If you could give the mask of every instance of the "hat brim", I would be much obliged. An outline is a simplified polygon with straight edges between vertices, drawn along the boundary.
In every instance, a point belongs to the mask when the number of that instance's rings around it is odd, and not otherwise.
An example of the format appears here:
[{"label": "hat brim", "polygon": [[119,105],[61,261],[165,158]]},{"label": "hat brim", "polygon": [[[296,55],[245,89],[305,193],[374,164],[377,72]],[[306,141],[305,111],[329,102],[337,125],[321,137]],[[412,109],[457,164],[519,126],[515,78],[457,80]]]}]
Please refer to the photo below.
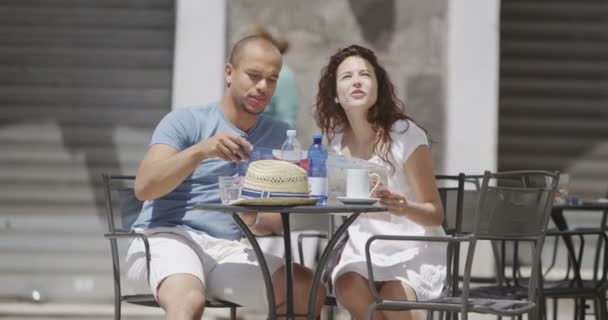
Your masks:
[{"label": "hat brim", "polygon": [[319,200],[319,198],[285,198],[276,197],[272,198],[243,198],[232,201],[230,205],[261,205],[282,206],[280,205],[289,206],[308,205],[312,205],[316,204]]}]

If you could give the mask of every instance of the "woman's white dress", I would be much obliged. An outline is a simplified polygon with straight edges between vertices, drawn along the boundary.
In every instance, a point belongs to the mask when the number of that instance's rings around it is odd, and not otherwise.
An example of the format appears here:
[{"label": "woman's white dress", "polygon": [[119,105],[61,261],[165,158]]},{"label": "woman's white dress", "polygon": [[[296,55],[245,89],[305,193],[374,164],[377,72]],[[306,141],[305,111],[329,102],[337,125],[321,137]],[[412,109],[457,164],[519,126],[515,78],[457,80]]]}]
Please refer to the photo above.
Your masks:
[{"label": "woman's white dress", "polygon": [[[446,245],[441,243],[419,242],[387,241],[377,240],[371,245],[374,281],[384,281],[399,280],[409,284],[416,292],[419,301],[436,298],[442,291],[446,273]],[[343,250],[339,261],[332,272],[332,283],[345,272],[355,272],[368,279],[368,273],[365,261],[365,244],[370,237],[377,234],[394,235],[443,236],[445,232],[441,226],[421,226],[405,217],[394,215],[388,212],[362,214],[348,229],[348,240]],[[388,189],[405,195],[408,200],[417,201],[416,197],[403,170],[403,165],[414,151],[420,146],[428,145],[428,140],[424,131],[413,122],[404,120],[400,120],[393,125],[391,136],[393,140],[390,156],[394,164],[394,173],[388,176]],[[342,144],[342,133],[336,133],[331,142],[331,147],[336,153],[341,154]],[[375,154],[369,161],[387,167],[387,172],[391,172],[387,164]]]}]

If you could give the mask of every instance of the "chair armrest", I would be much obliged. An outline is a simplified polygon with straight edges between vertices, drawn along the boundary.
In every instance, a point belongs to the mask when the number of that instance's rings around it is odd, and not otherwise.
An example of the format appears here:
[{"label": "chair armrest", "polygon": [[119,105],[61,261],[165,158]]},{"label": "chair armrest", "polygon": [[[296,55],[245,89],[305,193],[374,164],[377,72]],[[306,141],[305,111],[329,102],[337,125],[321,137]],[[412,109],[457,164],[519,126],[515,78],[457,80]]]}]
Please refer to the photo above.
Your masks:
[{"label": "chair armrest", "polygon": [[443,236],[418,236],[396,235],[374,235],[369,238],[366,243],[365,248],[366,263],[367,267],[369,288],[376,300],[382,300],[376,288],[373,273],[372,261],[370,248],[372,243],[377,240],[400,241],[418,241],[435,242],[452,243],[471,242],[475,240],[475,236],[472,234],[467,234],[463,235]]},{"label": "chair armrest", "polygon": [[104,233],[104,237],[110,239],[123,238],[127,238],[131,237],[133,238],[137,237],[142,238],[147,238],[144,234],[130,231],[116,231],[112,232]]},{"label": "chair armrest", "polygon": [[605,233],[606,232],[602,230],[597,228],[574,228],[576,229],[563,230],[559,230],[553,229],[547,230],[546,235],[547,236],[557,236],[572,235],[576,236],[581,235],[596,235],[604,237],[606,237]]},{"label": "chair armrest", "polygon": [[298,241],[300,241],[304,238],[314,238],[327,239],[327,234],[323,233],[301,233],[299,234],[298,235]]},{"label": "chair armrest", "polygon": [[148,238],[145,234],[131,231],[118,230],[120,231],[109,232],[104,234],[105,239],[115,240],[119,238],[138,238],[142,239],[143,245],[144,243],[146,262],[147,273],[148,283],[149,281],[151,256]]}]

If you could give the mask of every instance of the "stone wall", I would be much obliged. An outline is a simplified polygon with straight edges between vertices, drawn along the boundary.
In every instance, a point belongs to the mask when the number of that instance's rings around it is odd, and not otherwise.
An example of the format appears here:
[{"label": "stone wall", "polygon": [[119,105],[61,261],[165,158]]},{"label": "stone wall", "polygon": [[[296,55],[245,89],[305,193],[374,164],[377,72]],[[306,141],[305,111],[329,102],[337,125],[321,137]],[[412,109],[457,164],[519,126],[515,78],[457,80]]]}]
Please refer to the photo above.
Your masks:
[{"label": "stone wall", "polygon": [[331,55],[339,48],[355,43],[374,49],[383,65],[389,72],[399,95],[406,103],[406,112],[428,130],[433,141],[433,153],[437,173],[442,171],[443,165],[445,121],[445,53],[447,46],[446,0],[320,0],[298,1],[270,0],[229,0],[227,4],[227,43],[230,47],[250,25],[262,24],[279,31],[290,41],[291,46],[284,60],[295,72],[299,86],[300,106],[298,113],[298,136],[305,147],[311,142],[311,134],[318,131],[311,116],[313,103],[321,70]]}]

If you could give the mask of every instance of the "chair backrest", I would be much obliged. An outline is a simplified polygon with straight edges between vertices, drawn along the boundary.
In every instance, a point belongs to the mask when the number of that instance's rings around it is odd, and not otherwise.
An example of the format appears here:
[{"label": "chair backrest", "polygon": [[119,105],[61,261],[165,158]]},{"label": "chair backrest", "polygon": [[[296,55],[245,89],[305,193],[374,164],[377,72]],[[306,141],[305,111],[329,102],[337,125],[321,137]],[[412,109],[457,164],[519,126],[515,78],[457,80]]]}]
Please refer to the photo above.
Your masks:
[{"label": "chair backrest", "polygon": [[[136,198],[134,189],[135,177],[124,175],[114,175],[102,174],[104,184],[106,203],[106,209],[109,233],[105,236],[110,240],[112,258],[115,294],[114,298],[115,310],[115,318],[120,320],[121,308],[121,302],[125,301],[133,304],[158,307],[158,305],[148,286],[150,272],[150,252],[146,248],[146,275],[148,279],[145,283],[130,284],[138,288],[130,288],[136,292],[125,294],[122,289],[121,282],[121,276],[120,261],[123,260],[119,252],[126,252],[125,248],[119,248],[118,238],[123,238],[129,240],[146,237],[144,235],[132,231],[132,226],[142,209],[143,201]],[[230,319],[236,319],[236,308],[240,306],[232,302],[215,299],[208,299],[206,302],[206,307],[211,308],[226,308],[230,309]],[[127,240],[120,243],[128,244]]]},{"label": "chair backrest", "polygon": [[534,240],[544,235],[550,215],[555,191],[559,174],[543,171],[515,171],[511,172],[494,173],[485,172],[480,197],[476,212],[479,220],[476,227],[477,238],[491,240],[495,238],[518,240],[523,238]]},{"label": "chair backrest", "polygon": [[[444,218],[443,227],[447,234],[456,235],[467,233],[472,233],[474,229],[474,215],[480,192],[481,186],[482,175],[466,175],[462,173],[456,175],[435,175],[439,193],[444,209]],[[446,283],[445,290],[451,291],[453,295],[456,295],[459,289],[460,263],[460,243],[450,243],[447,250],[448,272],[446,279]]]},{"label": "chair backrest", "polygon": [[[475,226],[474,235],[477,240],[498,240],[529,241],[533,243],[532,252],[532,268],[528,295],[529,299],[535,299],[540,278],[540,258],[545,235],[550,215],[559,174],[536,170],[534,171],[518,171],[495,173],[485,172],[483,178],[478,205],[475,214]],[[473,253],[469,252],[465,265],[465,290],[468,290]]]},{"label": "chair backrest", "polygon": [[[116,233],[129,232],[133,223],[137,217],[141,209],[143,202],[139,200],[135,197],[134,186],[135,176],[114,175],[102,174],[106,203],[106,212],[108,227],[108,232],[111,236],[109,238],[112,258],[113,272],[115,295],[115,299],[122,299],[123,295],[121,281],[121,273],[120,262],[126,250],[127,243],[134,237],[128,237],[123,241],[118,241],[118,237],[114,236]],[[143,290],[143,288],[138,289]]]},{"label": "chair backrest", "polygon": [[483,175],[468,175],[461,173],[457,175],[436,175],[438,189],[444,209],[445,215],[443,226],[448,234],[472,233],[474,229],[474,216],[479,197]]},{"label": "chair backrest", "polygon": [[134,190],[134,185],[135,177],[122,175],[108,175],[104,174],[103,176],[106,200],[106,210],[109,232],[122,231],[129,231],[131,227],[141,210],[143,202],[136,198]]}]

